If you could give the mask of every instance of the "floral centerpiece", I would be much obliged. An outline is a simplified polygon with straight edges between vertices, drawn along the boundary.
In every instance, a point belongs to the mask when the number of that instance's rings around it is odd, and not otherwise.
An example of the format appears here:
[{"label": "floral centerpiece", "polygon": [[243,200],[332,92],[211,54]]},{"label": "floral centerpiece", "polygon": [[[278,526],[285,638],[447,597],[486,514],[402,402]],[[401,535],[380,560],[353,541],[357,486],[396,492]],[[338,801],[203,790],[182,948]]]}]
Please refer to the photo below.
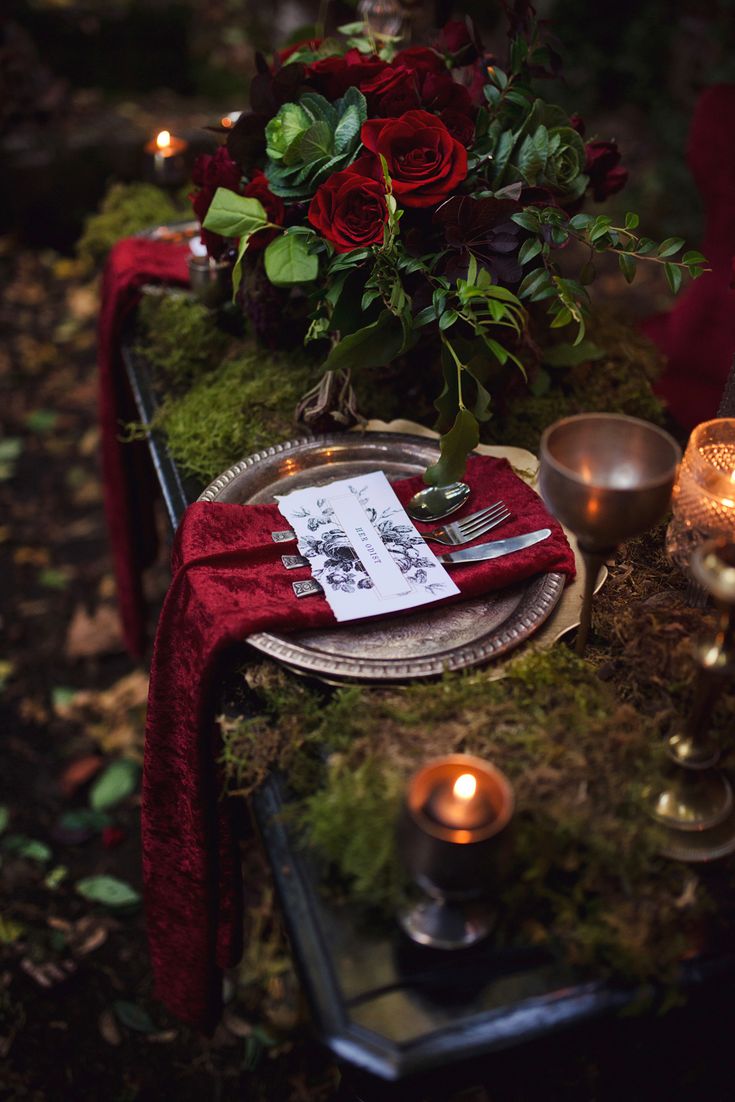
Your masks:
[{"label": "floral centerpiece", "polygon": [[[324,370],[372,368],[389,363],[419,347],[440,358],[444,386],[436,399],[442,458],[425,473],[428,482],[442,484],[462,477],[466,456],[479,441],[479,423],[490,418],[493,381],[507,364],[524,373],[545,330],[571,328],[570,344],[583,341],[595,255],[602,251],[616,252],[624,279],[633,280],[639,259],[663,264],[672,291],[679,290],[684,274],[700,275],[706,258],[693,250],[679,255],[685,242],[677,237],[658,243],[638,233],[638,215],[630,212],[619,226],[609,217],[580,211],[586,194],[599,201],[622,189],[628,177],[615,141],[585,140],[584,122],[534,93],[533,80],[554,75],[559,60],[545,27],[525,0],[506,5],[510,29],[507,61],[487,56],[470,20],[448,22],[432,45],[400,49],[396,39],[374,36],[366,24],[340,27],[341,38],[313,39],[277,53],[270,64],[260,55],[249,105],[214,156],[202,157],[195,168],[193,202],[210,256],[218,258],[232,249],[234,293],[237,297],[244,271],[258,269],[271,289],[302,288],[310,307],[304,341],[329,341]],[[585,246],[579,271],[569,272],[564,249],[573,240]]]}]

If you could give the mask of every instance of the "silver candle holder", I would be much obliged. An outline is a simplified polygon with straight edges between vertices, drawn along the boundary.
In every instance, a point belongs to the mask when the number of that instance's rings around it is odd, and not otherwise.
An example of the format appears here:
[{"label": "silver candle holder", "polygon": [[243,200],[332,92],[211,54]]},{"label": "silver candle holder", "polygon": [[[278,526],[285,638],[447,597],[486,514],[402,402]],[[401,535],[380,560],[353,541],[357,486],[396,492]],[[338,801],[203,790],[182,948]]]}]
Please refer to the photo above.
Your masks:
[{"label": "silver candle holder", "polygon": [[203,305],[210,309],[216,309],[228,302],[232,296],[232,279],[233,263],[230,259],[217,261],[207,256],[191,255],[188,259],[188,266],[191,291]]},{"label": "silver candle holder", "polygon": [[409,782],[398,826],[398,846],[402,859],[417,885],[427,897],[398,916],[405,933],[419,944],[442,949],[466,948],[488,935],[495,919],[492,897],[508,867],[511,851],[511,823],[514,807],[513,788],[505,775],[492,765],[470,755],[457,754],[430,761],[414,774]]}]

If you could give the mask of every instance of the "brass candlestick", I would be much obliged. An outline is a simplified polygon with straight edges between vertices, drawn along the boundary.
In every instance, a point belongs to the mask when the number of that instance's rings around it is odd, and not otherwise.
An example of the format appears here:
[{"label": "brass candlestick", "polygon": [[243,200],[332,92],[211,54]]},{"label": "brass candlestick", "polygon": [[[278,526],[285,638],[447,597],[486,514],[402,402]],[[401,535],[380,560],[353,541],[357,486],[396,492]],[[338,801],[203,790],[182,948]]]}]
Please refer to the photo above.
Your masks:
[{"label": "brass candlestick", "polygon": [[695,657],[699,668],[692,709],[685,727],[674,730],[666,739],[666,751],[674,766],[660,788],[650,787],[645,794],[651,815],[668,830],[661,851],[666,855],[680,860],[709,861],[735,851],[735,816],[732,786],[723,772],[715,768],[720,752],[709,731],[712,710],[727,680],[735,671],[735,544],[725,539],[714,539],[702,543],[693,553],[689,566],[695,579],[716,600],[720,617],[714,638],[697,647]]},{"label": "brass candlestick", "polygon": [[585,565],[584,599],[576,646],[577,654],[584,654],[590,628],[593,595],[601,567],[621,541],[644,532],[663,516],[667,509],[681,452],[674,439],[661,429],[647,422],[623,415],[598,413],[576,415],[558,421],[545,430],[541,440],[540,492],[551,512],[575,534]]}]

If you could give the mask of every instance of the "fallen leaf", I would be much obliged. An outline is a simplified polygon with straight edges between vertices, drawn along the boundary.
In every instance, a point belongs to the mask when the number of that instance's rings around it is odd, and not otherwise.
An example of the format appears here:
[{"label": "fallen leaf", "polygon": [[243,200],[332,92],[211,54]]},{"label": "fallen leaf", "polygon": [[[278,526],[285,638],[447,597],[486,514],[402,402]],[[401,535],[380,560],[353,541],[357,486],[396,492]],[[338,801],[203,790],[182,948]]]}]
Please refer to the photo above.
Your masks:
[{"label": "fallen leaf", "polygon": [[47,989],[67,979],[76,969],[74,962],[70,960],[63,961],[60,965],[53,962],[36,963],[28,958],[22,958],[20,968],[40,986]]},{"label": "fallen leaf", "polygon": [[101,603],[91,616],[81,604],[77,605],[68,628],[65,646],[66,657],[73,659],[122,652],[124,648],[119,615],[115,607],[110,604]]},{"label": "fallen leaf", "polygon": [[122,1042],[122,1036],[114,1013],[110,1010],[105,1010],[98,1016],[98,1028],[101,1036],[110,1046],[119,1046]]},{"label": "fallen leaf", "polygon": [[140,770],[139,764],[128,759],[122,758],[111,763],[93,785],[89,795],[90,807],[96,811],[106,811],[116,806],[133,793],[137,787]]},{"label": "fallen leaf", "polygon": [[99,772],[103,764],[103,758],[98,755],[87,755],[74,761],[65,768],[59,779],[59,787],[64,796],[69,797],[86,784]]},{"label": "fallen leaf", "polygon": [[146,1039],[151,1043],[172,1043],[178,1036],[178,1030],[171,1029],[149,1034]]},{"label": "fallen leaf", "polygon": [[25,416],[25,426],[33,432],[40,434],[44,434],[49,432],[56,426],[58,419],[58,415],[56,411],[47,409],[36,409]]},{"label": "fallen leaf", "polygon": [[17,941],[25,934],[26,930],[22,923],[17,922],[0,914],[0,944],[11,944]]},{"label": "fallen leaf", "polygon": [[50,554],[47,548],[38,548],[23,546],[18,548],[14,551],[13,558],[14,563],[19,566],[30,565],[41,568],[48,566],[50,559]]},{"label": "fallen leaf", "polygon": [[77,883],[76,890],[85,898],[92,902],[100,903],[113,909],[129,908],[140,903],[141,898],[138,892],[125,882],[108,875],[100,875],[85,878]]},{"label": "fallen leaf", "polygon": [[44,885],[50,890],[56,890],[67,877],[70,872],[66,866],[60,865],[51,869],[44,879]]},{"label": "fallen leaf", "polygon": [[119,1021],[129,1029],[146,1034],[155,1033],[155,1026],[150,1016],[146,1010],[136,1004],[122,1000],[116,1000],[113,1004],[114,1011]]},{"label": "fallen leaf", "polygon": [[101,947],[107,940],[109,933],[108,928],[102,923],[97,922],[82,941],[72,943],[73,950],[77,956],[85,956]]},{"label": "fallen leaf", "polygon": [[50,567],[44,569],[39,573],[38,580],[39,584],[46,588],[56,590],[62,590],[68,587],[70,579],[70,568],[61,569]]},{"label": "fallen leaf", "polygon": [[52,856],[52,850],[43,842],[20,834],[6,835],[2,842],[2,847],[5,851],[26,859],[44,863],[50,860]]}]

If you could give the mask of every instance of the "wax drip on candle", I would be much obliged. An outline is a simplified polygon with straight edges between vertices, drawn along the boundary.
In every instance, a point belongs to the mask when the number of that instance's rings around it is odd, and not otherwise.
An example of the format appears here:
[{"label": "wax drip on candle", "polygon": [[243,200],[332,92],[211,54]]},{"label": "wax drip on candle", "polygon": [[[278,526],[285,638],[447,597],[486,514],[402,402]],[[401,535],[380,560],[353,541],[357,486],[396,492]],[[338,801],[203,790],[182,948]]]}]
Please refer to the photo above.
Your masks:
[{"label": "wax drip on candle", "polygon": [[441,825],[454,829],[471,830],[486,826],[496,818],[496,812],[491,799],[482,784],[482,779],[469,772],[463,772],[454,781],[448,780],[440,782],[429,797],[424,810],[433,819]]}]

